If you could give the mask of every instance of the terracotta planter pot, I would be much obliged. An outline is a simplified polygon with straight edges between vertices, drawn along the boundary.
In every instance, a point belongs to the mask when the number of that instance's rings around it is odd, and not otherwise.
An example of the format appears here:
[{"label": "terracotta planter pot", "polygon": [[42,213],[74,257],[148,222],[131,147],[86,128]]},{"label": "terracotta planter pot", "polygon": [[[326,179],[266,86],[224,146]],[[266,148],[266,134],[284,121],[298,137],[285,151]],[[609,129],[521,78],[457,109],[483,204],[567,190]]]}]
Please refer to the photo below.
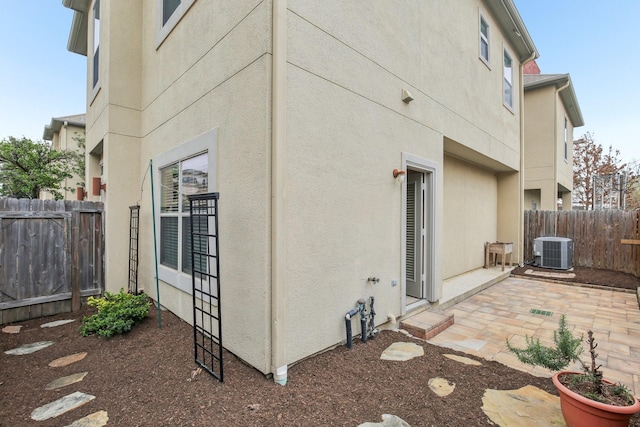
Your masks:
[{"label": "terracotta planter pot", "polygon": [[[561,410],[568,427],[615,427],[628,426],[629,420],[633,414],[640,412],[640,402],[633,396],[634,404],[630,406],[617,406],[600,403],[584,397],[570,390],[559,381],[558,377],[565,375],[580,375],[580,373],[574,372],[562,371],[553,375],[552,379],[554,384],[558,390],[560,396]],[[604,380],[606,383],[613,384],[611,382]]]}]

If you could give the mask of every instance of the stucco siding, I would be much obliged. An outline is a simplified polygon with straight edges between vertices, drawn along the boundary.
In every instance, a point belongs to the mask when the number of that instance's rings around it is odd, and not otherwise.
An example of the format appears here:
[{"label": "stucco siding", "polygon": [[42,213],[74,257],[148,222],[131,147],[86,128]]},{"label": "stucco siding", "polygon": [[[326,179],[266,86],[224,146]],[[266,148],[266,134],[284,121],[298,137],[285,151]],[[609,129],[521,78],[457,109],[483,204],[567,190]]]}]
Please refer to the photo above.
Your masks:
[{"label": "stucco siding", "polygon": [[[358,298],[376,297],[377,323],[385,323],[387,314],[399,315],[401,311],[400,261],[401,247],[401,186],[393,179],[391,171],[400,166],[401,152],[406,150],[426,158],[441,159],[441,137],[430,129],[342,87],[291,65],[288,71],[289,85],[287,166],[287,359],[291,362],[344,340],[344,314],[354,306]],[[380,278],[377,284],[366,281],[370,277]],[[392,286],[392,279],[399,284]]]},{"label": "stucco siding", "polygon": [[484,262],[484,242],[497,240],[497,179],[495,173],[449,156],[445,156],[444,167],[444,209],[446,213],[443,220],[444,252],[442,257],[443,269],[443,280],[483,266]]},{"label": "stucco siding", "polygon": [[[480,0],[450,3],[435,1],[318,2],[314,0],[289,0],[286,16],[286,61],[276,62],[286,70],[286,101],[280,106],[272,106],[272,1],[242,0],[231,2],[197,0],[167,36],[158,43],[156,0],[137,2],[113,0],[104,7],[100,91],[89,99],[87,115],[88,151],[103,152],[107,190],[102,196],[107,206],[107,287],[113,291],[126,285],[128,206],[141,203],[139,286],[181,318],[192,322],[192,301],[185,285],[190,277],[161,266],[160,296],[156,294],[150,184],[160,191],[159,171],[180,155],[187,157],[207,151],[214,164],[209,170],[209,190],[220,192],[219,212],[223,346],[266,374],[272,371],[283,345],[288,365],[345,340],[344,315],[361,298],[376,297],[377,325],[405,312],[406,280],[404,276],[406,187],[392,177],[392,170],[429,164],[422,172],[431,180],[426,207],[433,219],[427,251],[433,254],[431,283],[423,298],[441,295],[442,280],[482,266],[484,242],[507,236],[516,242],[521,219],[519,64],[513,51],[513,109],[504,107],[502,63],[505,39]],[[285,334],[281,338],[272,316],[272,271],[274,263],[271,238],[284,236],[284,292]],[[286,114],[286,131],[276,145],[284,144],[284,181],[272,188],[272,110]],[[490,66],[478,58],[478,13],[490,21],[492,28]],[[281,202],[284,197],[283,230],[272,224],[272,197]],[[401,98],[403,89],[412,93],[414,100],[406,104]],[[89,162],[93,174],[98,168],[96,155]],[[149,161],[154,160],[154,181],[150,178]],[[160,209],[158,192],[154,207]]]}]

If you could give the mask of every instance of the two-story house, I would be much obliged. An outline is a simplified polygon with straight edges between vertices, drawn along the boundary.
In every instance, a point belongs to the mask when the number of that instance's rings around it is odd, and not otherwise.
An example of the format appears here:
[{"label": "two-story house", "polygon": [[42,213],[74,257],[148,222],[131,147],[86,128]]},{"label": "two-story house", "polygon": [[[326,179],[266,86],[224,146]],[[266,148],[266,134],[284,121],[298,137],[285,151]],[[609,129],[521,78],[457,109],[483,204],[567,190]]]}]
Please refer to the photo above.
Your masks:
[{"label": "two-story house", "polygon": [[575,91],[569,74],[541,74],[536,62],[532,61],[525,67],[523,79],[524,86],[525,118],[524,134],[525,138],[524,163],[525,188],[525,209],[540,210],[571,210],[572,204],[573,178],[573,132],[575,128],[583,126],[584,122]]},{"label": "two-story house", "polygon": [[[82,143],[85,138],[85,122],[86,118],[85,114],[76,114],[76,115],[53,117],[50,123],[44,126],[43,133],[43,140],[50,141],[54,150],[83,150]],[[84,190],[78,191],[78,187],[83,188],[84,176],[74,176],[64,180],[61,184],[63,188],[72,189],[63,191],[65,200],[84,199]],[[41,198],[46,199],[52,198],[51,194],[47,192],[42,192]]]},{"label": "two-story house", "polygon": [[[321,2],[306,0],[108,0],[63,0],[75,13],[67,49],[87,56],[87,177],[102,176],[105,208],[107,289],[116,290],[126,285],[128,267],[129,206],[140,203],[140,280],[149,296],[156,298],[152,207],[155,203],[159,258],[158,275],[162,304],[185,320],[192,321],[191,277],[186,246],[189,234],[188,211],[181,201],[195,175],[204,184],[198,191],[220,192],[219,208],[222,317],[225,348],[283,384],[288,365],[345,340],[344,317],[359,298],[376,297],[377,325],[438,303],[448,279],[477,270],[484,265],[484,242],[496,240],[514,242],[514,261],[521,260],[523,196],[522,65],[538,54],[512,0]],[[150,196],[151,172],[156,198]]]}]

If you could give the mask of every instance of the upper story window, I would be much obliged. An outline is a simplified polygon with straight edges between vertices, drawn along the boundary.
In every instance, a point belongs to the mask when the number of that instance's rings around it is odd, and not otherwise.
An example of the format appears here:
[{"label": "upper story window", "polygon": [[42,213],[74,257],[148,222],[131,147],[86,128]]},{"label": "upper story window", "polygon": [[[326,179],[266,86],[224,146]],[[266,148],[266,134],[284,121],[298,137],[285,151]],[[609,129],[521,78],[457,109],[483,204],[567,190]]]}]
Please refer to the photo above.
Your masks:
[{"label": "upper story window", "polygon": [[99,79],[99,64],[100,28],[100,0],[95,0],[93,8],[93,53],[92,88],[95,88],[97,86]]},{"label": "upper story window", "polygon": [[564,159],[567,160],[568,158],[568,120],[565,116],[564,123]]},{"label": "upper story window", "polygon": [[164,26],[180,4],[182,0],[162,0],[162,17],[163,21],[162,22]]},{"label": "upper story window", "polygon": [[504,105],[508,107],[509,109],[513,109],[513,101],[514,103],[513,94],[513,62],[511,57],[505,48],[504,50],[503,57],[503,90],[504,94],[503,99]]},{"label": "upper story window", "polygon": [[196,0],[156,0],[158,12],[157,15],[157,24],[156,47],[160,46],[164,40],[186,13]]},{"label": "upper story window", "polygon": [[488,66],[490,55],[490,46],[489,42],[490,32],[490,28],[488,23],[482,15],[480,15],[480,22],[479,47],[480,57]]}]

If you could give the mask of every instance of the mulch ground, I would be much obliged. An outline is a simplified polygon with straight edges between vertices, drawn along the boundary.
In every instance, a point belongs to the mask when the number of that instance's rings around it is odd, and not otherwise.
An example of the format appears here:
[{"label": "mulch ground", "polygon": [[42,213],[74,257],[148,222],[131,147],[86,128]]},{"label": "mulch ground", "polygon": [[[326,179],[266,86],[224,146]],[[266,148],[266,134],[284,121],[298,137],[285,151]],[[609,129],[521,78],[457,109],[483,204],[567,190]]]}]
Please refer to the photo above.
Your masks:
[{"label": "mulch ground", "polygon": [[[464,354],[407,337],[397,332],[385,331],[365,344],[356,339],[352,351],[342,345],[289,367],[289,381],[285,387],[276,384],[229,353],[224,354],[225,383],[221,383],[204,372],[196,376],[196,381],[189,381],[193,368],[193,333],[189,325],[167,311],[162,312],[162,328],[158,328],[157,313],[153,306],[147,319],[127,334],[108,339],[82,336],[77,332],[82,316],[92,314],[93,308],[84,307],[80,312],[21,322],[22,330],[18,335],[0,334],[0,426],[63,426],[93,412],[107,410],[111,426],[355,426],[367,421],[379,422],[383,413],[395,414],[414,426],[471,426],[492,425],[481,409],[484,389],[516,389],[530,384],[557,395],[550,379],[535,377],[495,362],[481,361],[483,366],[467,366],[446,358],[442,354]],[[96,396],[94,400],[77,409],[52,420],[36,422],[29,417],[34,409],[75,391],[81,391]],[[383,350],[395,341],[413,341],[424,348],[425,356],[406,362],[391,362],[378,359]],[[53,340],[54,345],[33,354],[21,356],[5,355],[4,351],[30,342]],[[53,379],[84,371],[90,372],[83,381],[52,392],[43,389]],[[454,392],[446,397],[438,397],[428,389],[427,382],[432,377],[443,377],[456,384]],[[62,368],[48,368],[48,363],[57,358],[84,351],[89,352],[85,359]],[[76,322],[54,328],[40,328],[41,323],[75,317]],[[636,414],[631,425],[640,427],[640,416]]]}]

